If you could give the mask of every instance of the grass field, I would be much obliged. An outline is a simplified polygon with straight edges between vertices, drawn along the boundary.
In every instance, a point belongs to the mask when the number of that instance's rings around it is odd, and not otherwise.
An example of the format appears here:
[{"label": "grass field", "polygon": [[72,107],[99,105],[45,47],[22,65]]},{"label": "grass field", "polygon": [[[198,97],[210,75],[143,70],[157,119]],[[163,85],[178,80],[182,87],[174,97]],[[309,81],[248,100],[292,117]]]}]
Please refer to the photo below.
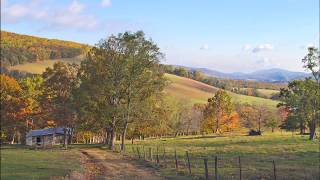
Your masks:
[{"label": "grass field", "polygon": [[[319,179],[319,141],[309,141],[307,136],[301,136],[286,132],[282,132],[270,133],[266,132],[261,136],[246,136],[242,134],[230,134],[223,136],[210,135],[202,136],[183,136],[172,138],[149,139],[138,141],[136,140],[132,146],[131,141],[127,141],[126,154],[130,155],[138,159],[137,152],[138,148],[142,159],[144,159],[144,154],[150,165],[157,167],[161,175],[173,179],[179,174],[179,176],[183,175],[184,179],[198,179],[204,177],[204,158],[208,158],[208,164],[209,178],[213,179],[214,173],[214,157],[218,156],[218,172],[220,179],[239,179],[239,156],[241,157],[242,175],[242,179],[273,179],[273,159],[275,162],[277,179]],[[105,151],[105,146],[95,144],[91,145],[79,144],[81,145],[72,145],[70,150],[55,149],[51,150],[31,150],[24,146],[1,146],[1,179],[49,179],[55,177],[60,179],[70,173],[76,171],[81,172],[85,171],[80,164],[81,159],[80,149],[99,148]],[[186,156],[186,150],[189,153],[192,175],[188,176]],[[174,153],[176,149],[179,168],[175,169]],[[155,162],[157,153],[162,167],[157,166]],[[149,153],[152,147],[153,160],[152,163]],[[166,162],[163,158],[164,148],[166,153]]]},{"label": "grass field", "polygon": [[128,154],[134,154],[137,158],[137,146],[140,150],[141,156],[143,156],[143,146],[148,158],[149,147],[153,148],[153,153],[155,156],[157,145],[161,163],[163,163],[163,153],[165,148],[167,158],[166,163],[169,168],[162,170],[162,174],[170,174],[174,173],[175,162],[174,161],[174,151],[176,148],[179,164],[179,169],[180,173],[187,173],[186,160],[186,155],[185,151],[188,151],[190,155],[192,174],[197,176],[204,177],[204,162],[203,158],[208,158],[209,173],[211,177],[213,176],[214,162],[214,156],[218,156],[219,176],[223,179],[239,179],[239,166],[238,157],[241,156],[242,168],[242,177],[245,179],[273,179],[273,160],[275,161],[277,174],[278,179],[319,179],[319,141],[309,141],[307,136],[302,136],[294,135],[291,133],[277,133],[267,133],[262,136],[258,136],[252,137],[243,135],[241,136],[228,136],[224,137],[212,136],[196,136],[172,138],[153,139],[141,141],[137,141],[134,145],[128,144],[127,148]]},{"label": "grass field", "polygon": [[65,176],[75,169],[81,171],[80,162],[79,164],[80,156],[79,151],[75,150],[61,150],[57,149],[49,150],[31,150],[24,146],[11,146],[1,146],[1,179],[5,180],[26,179],[48,179],[51,177],[61,177]]},{"label": "grass field", "polygon": [[[171,84],[165,90],[166,93],[177,98],[183,99],[187,99],[193,103],[206,103],[208,98],[213,96],[213,95],[218,89],[218,88],[190,79],[170,74],[166,74],[166,76],[171,82]],[[234,102],[244,103],[255,104],[263,104],[273,108],[277,107],[275,106],[280,102],[272,100],[263,98],[262,98],[237,94],[230,92],[229,92]]]},{"label": "grass field", "polygon": [[[280,91],[279,90],[265,89],[257,89],[258,94],[264,96],[268,98],[270,98],[275,94],[279,93]],[[248,88],[240,88],[244,90]]]}]

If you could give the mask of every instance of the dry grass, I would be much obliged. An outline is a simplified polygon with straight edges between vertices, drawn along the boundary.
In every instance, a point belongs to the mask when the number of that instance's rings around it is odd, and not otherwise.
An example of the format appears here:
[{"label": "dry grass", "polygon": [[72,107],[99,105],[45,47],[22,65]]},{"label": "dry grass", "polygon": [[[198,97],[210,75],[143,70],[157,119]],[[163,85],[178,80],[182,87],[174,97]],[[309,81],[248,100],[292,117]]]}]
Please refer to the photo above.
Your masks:
[{"label": "dry grass", "polygon": [[[165,90],[166,93],[177,98],[182,99],[186,99],[192,102],[193,103],[206,103],[208,98],[213,96],[214,94],[218,89],[218,88],[208,85],[207,84],[190,79],[170,74],[166,74],[166,78],[168,78],[171,82],[171,83]],[[257,104],[263,104],[268,106],[272,108],[275,108],[278,103],[278,101],[256,97],[237,94],[231,92],[227,92],[231,95],[233,101],[236,102],[242,103]]]},{"label": "dry grass", "polygon": [[53,67],[54,63],[58,62],[75,63],[79,64],[83,58],[83,56],[79,56],[74,58],[69,58],[50,60],[44,60],[36,62],[30,63],[21,64],[9,67],[10,70],[16,70],[30,73],[39,74],[43,73],[47,67]]}]

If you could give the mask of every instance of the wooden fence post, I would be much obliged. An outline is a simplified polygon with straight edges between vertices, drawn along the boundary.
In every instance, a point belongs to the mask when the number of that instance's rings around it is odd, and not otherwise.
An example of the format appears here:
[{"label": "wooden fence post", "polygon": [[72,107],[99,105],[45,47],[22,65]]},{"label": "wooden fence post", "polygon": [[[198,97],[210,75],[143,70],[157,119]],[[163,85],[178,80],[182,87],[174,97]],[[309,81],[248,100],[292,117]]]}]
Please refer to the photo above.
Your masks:
[{"label": "wooden fence post", "polygon": [[216,180],[220,179],[218,177],[218,159],[216,155],[215,158],[215,180]]},{"label": "wooden fence post", "polygon": [[273,170],[274,174],[273,172],[274,176],[274,180],[278,179],[277,178],[276,173],[276,167],[274,159],[273,162]]},{"label": "wooden fence post", "polygon": [[159,163],[159,147],[157,145],[156,152],[156,161],[158,165]]},{"label": "wooden fence post", "polygon": [[174,156],[175,154],[175,166],[177,170],[178,168],[178,161],[177,157],[176,148],[174,154],[175,152]]},{"label": "wooden fence post", "polygon": [[205,174],[205,179],[208,180],[209,179],[208,168],[208,159],[206,158],[204,158],[204,162]]},{"label": "wooden fence post", "polygon": [[242,180],[242,170],[241,159],[239,155],[239,167],[240,175],[239,173],[240,177],[240,180]]},{"label": "wooden fence post", "polygon": [[187,150],[186,153],[186,154],[188,166],[189,173],[191,176],[191,168],[189,154]]}]

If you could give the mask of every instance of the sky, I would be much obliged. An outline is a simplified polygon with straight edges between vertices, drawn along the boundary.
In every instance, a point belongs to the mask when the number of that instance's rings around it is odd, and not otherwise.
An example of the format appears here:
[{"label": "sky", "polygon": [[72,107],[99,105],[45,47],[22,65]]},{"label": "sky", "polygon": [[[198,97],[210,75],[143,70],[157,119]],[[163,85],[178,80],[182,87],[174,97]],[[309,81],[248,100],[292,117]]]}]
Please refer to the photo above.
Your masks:
[{"label": "sky", "polygon": [[112,34],[116,34],[128,31],[134,32],[138,30],[143,30],[148,38],[152,39],[166,56],[161,62],[168,64],[181,65],[195,67],[203,67],[225,72],[251,72],[262,69],[279,68],[296,71],[303,71],[301,60],[307,53],[307,47],[312,46],[319,47],[320,32],[319,27],[319,0],[89,0],[1,0],[1,30],[43,37],[74,41],[93,45],[101,39],[106,38]]}]

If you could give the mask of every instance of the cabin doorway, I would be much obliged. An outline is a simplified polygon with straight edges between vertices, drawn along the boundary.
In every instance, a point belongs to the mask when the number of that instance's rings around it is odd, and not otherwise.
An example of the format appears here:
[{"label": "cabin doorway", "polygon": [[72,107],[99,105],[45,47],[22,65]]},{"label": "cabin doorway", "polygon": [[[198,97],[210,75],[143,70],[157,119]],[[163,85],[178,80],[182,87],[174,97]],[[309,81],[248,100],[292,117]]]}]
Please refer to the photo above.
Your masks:
[{"label": "cabin doorway", "polygon": [[36,141],[37,145],[41,145],[41,137],[36,137]]}]

